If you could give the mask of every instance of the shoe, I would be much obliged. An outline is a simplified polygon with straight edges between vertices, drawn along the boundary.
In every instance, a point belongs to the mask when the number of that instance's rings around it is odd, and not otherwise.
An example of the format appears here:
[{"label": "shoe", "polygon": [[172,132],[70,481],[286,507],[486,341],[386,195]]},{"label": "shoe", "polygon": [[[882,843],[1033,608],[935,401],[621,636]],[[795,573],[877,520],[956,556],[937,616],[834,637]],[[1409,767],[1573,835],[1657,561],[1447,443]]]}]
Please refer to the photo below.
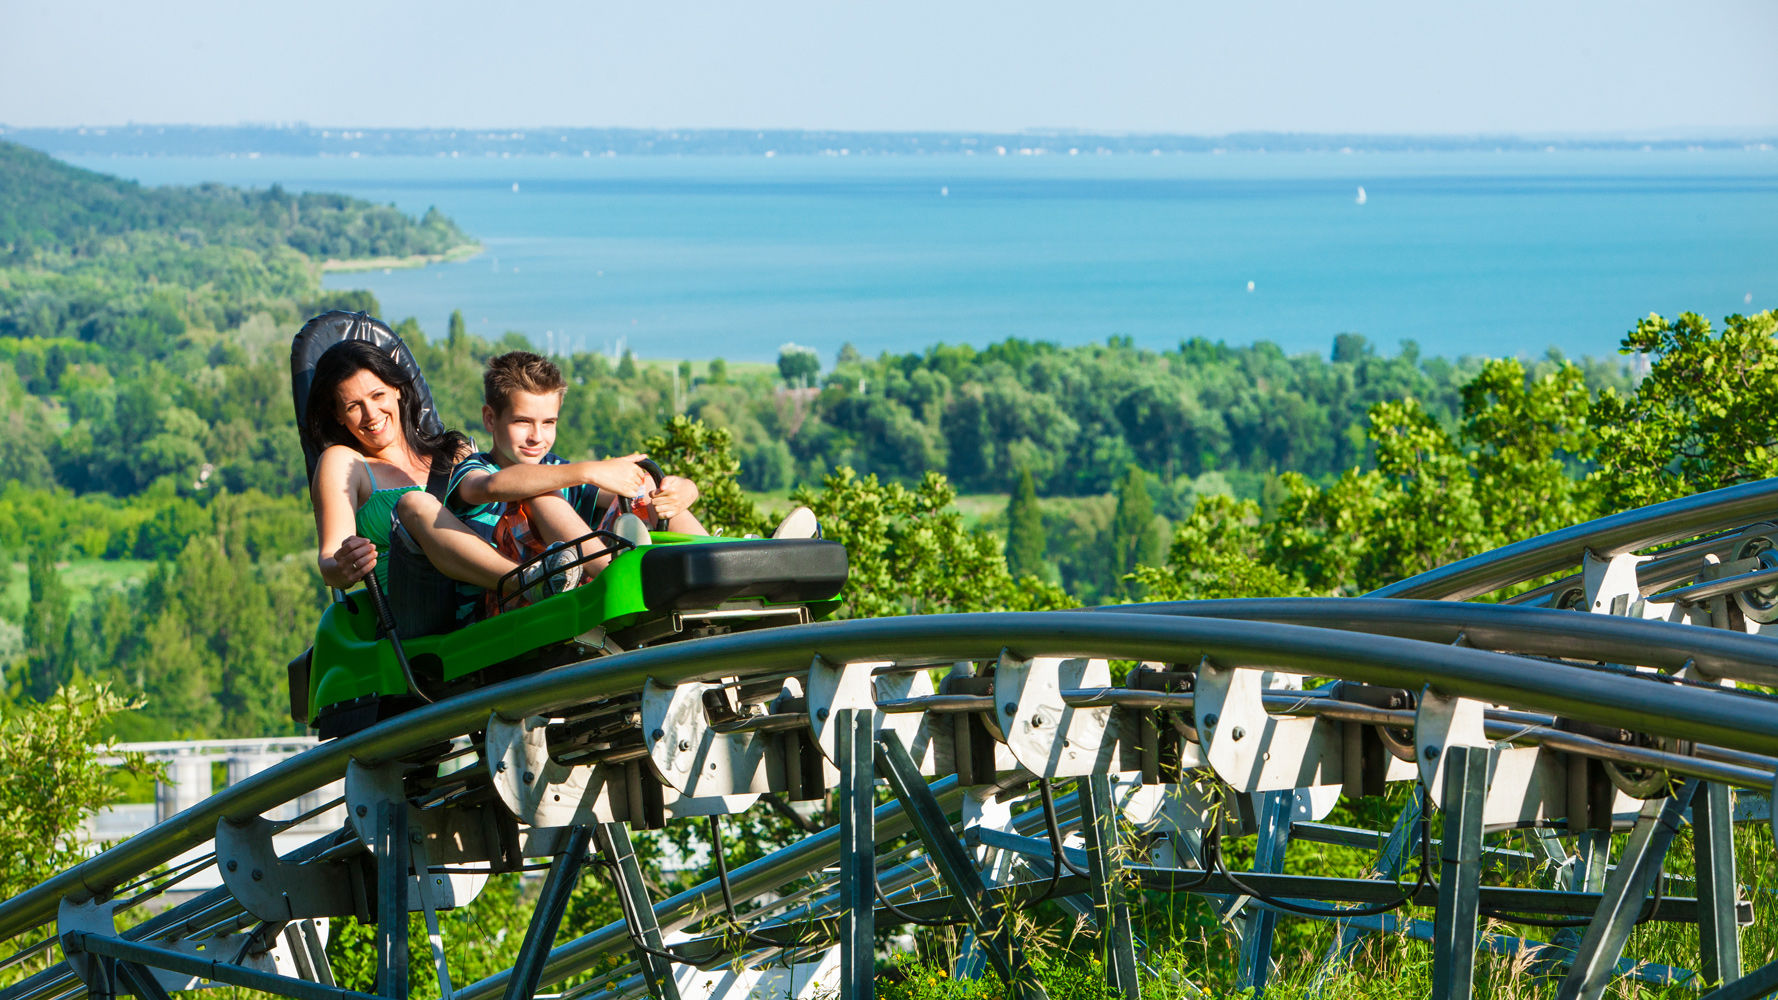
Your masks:
[{"label": "shoe", "polygon": [[521,573],[520,591],[532,602],[571,590],[580,584],[583,569],[577,562],[579,555],[577,551],[566,547],[560,542],[550,543],[541,559],[526,566]]},{"label": "shoe", "polygon": [[790,512],[774,531],[772,535],[773,539],[818,539],[822,537],[819,524],[814,513],[807,506],[798,506]]},{"label": "shoe", "polygon": [[651,534],[640,518],[633,514],[626,513],[617,517],[612,523],[611,532],[630,544],[637,547],[651,545],[652,541]]}]

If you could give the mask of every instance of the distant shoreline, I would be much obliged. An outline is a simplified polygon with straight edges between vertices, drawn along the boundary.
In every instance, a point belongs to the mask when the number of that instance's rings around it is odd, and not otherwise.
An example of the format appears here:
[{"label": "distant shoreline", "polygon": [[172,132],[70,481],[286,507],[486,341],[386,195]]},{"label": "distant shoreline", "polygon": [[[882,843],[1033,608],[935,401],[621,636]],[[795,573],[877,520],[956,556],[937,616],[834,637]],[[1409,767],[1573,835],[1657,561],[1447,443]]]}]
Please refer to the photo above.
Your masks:
[{"label": "distant shoreline", "polygon": [[1211,135],[1044,130],[967,132],[710,129],[519,128],[503,129],[145,125],[19,128],[0,124],[0,138],[60,156],[374,157],[385,156],[594,158],[612,156],[758,155],[763,156],[925,156],[951,154],[995,156],[1142,155],[1265,152],[1275,153],[1637,151],[1735,150],[1768,151],[1778,147],[1778,133],[1758,128],[1604,134],[1404,134],[1245,132]]},{"label": "distant shoreline", "polygon": [[340,259],[329,259],[321,261],[321,270],[325,273],[341,273],[383,270],[417,268],[436,263],[457,261],[471,258],[482,252],[483,248],[478,244],[466,244],[454,248],[442,254],[419,254],[402,257],[387,257]]}]

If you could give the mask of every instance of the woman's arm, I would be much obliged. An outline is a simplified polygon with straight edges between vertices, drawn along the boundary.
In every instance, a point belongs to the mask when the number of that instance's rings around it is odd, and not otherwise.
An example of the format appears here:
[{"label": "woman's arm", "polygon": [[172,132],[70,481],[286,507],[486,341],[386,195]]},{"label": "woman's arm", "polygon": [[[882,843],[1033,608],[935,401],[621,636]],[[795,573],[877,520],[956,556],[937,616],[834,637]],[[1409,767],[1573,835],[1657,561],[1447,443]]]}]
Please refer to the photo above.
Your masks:
[{"label": "woman's arm", "polygon": [[375,569],[377,556],[374,544],[356,534],[354,476],[361,474],[362,459],[352,448],[336,445],[324,451],[318,463],[311,491],[316,519],[318,543],[317,565],[323,580],[328,586],[345,590]]}]

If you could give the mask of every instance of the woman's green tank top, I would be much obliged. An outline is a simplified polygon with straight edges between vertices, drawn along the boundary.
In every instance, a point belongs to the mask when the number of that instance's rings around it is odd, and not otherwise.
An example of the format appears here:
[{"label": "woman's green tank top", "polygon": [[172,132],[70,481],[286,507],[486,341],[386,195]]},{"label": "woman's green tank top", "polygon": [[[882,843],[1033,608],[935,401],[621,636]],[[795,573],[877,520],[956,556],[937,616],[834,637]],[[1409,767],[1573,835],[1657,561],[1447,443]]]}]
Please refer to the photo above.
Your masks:
[{"label": "woman's green tank top", "polygon": [[424,488],[418,485],[383,489],[376,489],[374,474],[366,461],[366,472],[371,478],[373,491],[355,513],[355,525],[358,535],[372,541],[377,551],[378,561],[373,572],[381,586],[386,590],[388,585],[388,565],[387,558],[393,514],[400,495]]}]

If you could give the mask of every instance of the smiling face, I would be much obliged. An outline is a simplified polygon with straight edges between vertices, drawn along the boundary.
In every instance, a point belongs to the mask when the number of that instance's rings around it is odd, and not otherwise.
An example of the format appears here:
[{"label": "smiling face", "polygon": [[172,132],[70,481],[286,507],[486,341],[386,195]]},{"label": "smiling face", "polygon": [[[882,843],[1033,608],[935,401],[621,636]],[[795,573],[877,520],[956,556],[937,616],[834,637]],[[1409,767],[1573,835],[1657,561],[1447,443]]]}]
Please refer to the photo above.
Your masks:
[{"label": "smiling face", "polygon": [[507,408],[497,413],[491,406],[483,405],[484,425],[490,434],[492,451],[498,464],[504,466],[516,464],[537,464],[552,449],[556,438],[558,417],[562,399],[561,392],[532,393],[520,390],[509,392]]},{"label": "smiling face", "polygon": [[377,454],[395,445],[401,438],[400,391],[385,382],[370,370],[360,370],[340,382],[336,400],[336,415],[341,424],[352,434],[366,454]]}]

